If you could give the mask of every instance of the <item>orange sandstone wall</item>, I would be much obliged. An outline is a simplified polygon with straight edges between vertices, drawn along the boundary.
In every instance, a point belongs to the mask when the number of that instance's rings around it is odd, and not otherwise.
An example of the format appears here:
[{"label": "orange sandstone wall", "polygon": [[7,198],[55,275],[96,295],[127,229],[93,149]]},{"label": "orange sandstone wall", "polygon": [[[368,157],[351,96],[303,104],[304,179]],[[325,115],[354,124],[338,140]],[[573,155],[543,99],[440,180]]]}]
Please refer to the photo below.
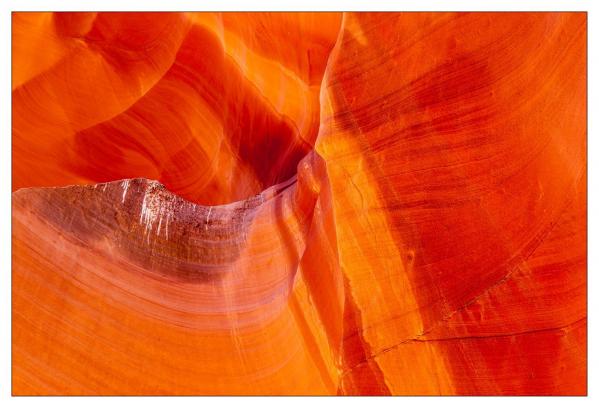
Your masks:
[{"label": "orange sandstone wall", "polygon": [[586,14],[577,13],[13,13],[13,287],[13,393],[17,395],[181,395],[586,395],[586,284]]}]

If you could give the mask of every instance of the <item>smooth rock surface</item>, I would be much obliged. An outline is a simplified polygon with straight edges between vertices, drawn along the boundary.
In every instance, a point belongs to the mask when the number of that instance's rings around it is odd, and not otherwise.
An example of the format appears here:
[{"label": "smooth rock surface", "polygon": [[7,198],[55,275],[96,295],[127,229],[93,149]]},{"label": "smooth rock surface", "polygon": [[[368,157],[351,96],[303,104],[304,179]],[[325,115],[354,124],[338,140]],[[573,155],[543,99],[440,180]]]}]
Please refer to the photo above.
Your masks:
[{"label": "smooth rock surface", "polygon": [[522,13],[164,14],[13,13],[13,198],[12,231],[13,394],[20,395],[197,395],[583,395],[587,393],[586,185],[586,14],[580,13]]}]

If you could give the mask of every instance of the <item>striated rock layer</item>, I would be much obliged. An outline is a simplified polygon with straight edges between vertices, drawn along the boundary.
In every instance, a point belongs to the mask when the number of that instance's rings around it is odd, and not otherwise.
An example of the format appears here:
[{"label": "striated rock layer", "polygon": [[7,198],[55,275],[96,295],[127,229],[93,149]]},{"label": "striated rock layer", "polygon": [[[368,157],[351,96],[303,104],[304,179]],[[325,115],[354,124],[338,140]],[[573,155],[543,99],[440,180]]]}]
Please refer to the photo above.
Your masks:
[{"label": "striated rock layer", "polygon": [[13,204],[12,338],[14,394],[391,395],[582,395],[587,391],[586,192],[586,15],[574,13],[378,13],[374,14],[14,13],[13,20]]}]

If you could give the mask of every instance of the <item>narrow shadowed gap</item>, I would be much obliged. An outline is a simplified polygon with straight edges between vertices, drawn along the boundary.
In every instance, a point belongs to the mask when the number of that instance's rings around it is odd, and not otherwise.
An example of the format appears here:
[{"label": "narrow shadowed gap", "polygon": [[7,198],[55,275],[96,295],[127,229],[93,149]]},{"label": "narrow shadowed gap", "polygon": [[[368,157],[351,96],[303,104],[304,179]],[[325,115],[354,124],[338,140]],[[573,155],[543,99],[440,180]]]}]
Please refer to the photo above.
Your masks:
[{"label": "narrow shadowed gap", "polygon": [[[308,135],[300,135],[293,120],[276,112],[253,85],[245,78],[232,58],[228,57],[218,37],[208,29],[200,25],[194,25],[187,34],[180,48],[173,65],[161,80],[145,95],[125,112],[110,120],[79,132],[75,135],[74,154],[65,166],[87,178],[100,182],[126,178],[145,177],[158,179],[170,190],[188,200],[202,204],[215,205],[240,200],[290,178],[296,173],[297,165],[314,147],[307,140],[315,140],[318,129],[318,116],[308,119],[314,122]],[[202,124],[192,114],[186,119],[168,106],[174,104],[188,110],[198,103],[206,107],[222,127],[223,140],[209,140],[219,136],[208,130],[202,135]],[[319,112],[319,100],[316,93],[311,100],[297,102],[314,104],[312,111]],[[210,146],[218,142],[222,147],[214,152]],[[176,161],[169,151],[179,148]],[[173,85],[179,86],[180,92],[173,93]],[[182,126],[184,120],[189,120],[189,126]],[[184,140],[192,142],[179,145]]]}]

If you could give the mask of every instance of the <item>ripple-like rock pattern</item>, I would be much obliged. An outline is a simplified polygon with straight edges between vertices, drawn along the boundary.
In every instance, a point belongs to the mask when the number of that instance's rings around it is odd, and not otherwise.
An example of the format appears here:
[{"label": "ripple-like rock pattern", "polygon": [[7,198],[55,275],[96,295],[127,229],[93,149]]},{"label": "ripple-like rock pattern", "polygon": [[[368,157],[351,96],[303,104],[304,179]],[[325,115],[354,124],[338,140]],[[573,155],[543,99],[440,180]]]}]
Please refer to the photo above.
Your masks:
[{"label": "ripple-like rock pattern", "polygon": [[586,15],[581,13],[272,13],[13,13],[13,118],[12,311],[13,393],[19,395],[180,395],[330,395],[586,395],[586,74]]}]

